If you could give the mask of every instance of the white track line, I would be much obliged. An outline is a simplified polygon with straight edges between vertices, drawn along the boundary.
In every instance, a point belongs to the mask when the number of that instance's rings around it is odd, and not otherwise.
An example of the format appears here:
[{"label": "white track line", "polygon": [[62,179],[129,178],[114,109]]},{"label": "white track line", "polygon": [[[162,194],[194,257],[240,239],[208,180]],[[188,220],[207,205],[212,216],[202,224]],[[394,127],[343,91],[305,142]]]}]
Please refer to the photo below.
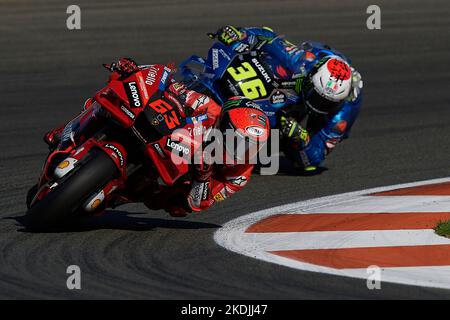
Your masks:
[{"label": "white track line", "polygon": [[[361,212],[361,207],[354,208],[355,204],[363,199],[365,208],[369,212],[438,212],[450,210],[449,197],[441,196],[425,196],[419,201],[416,196],[379,196],[361,199],[361,196],[381,192],[398,189],[439,183],[450,182],[450,178],[445,178],[376,188],[307,200],[267,209],[242,216],[227,223],[213,235],[218,244],[231,251],[265,261],[307,271],[318,272],[367,279],[368,275],[366,269],[336,269],[314,265],[279,256],[266,252],[272,245],[275,250],[279,249],[275,243],[269,244],[264,239],[261,248],[257,248],[259,244],[252,243],[245,232],[249,226],[269,216],[282,213],[314,213]],[[384,268],[382,274],[382,281],[412,285],[431,287],[446,288],[450,289],[450,267],[446,266],[438,267]],[[442,238],[438,240],[431,230],[417,233],[418,230],[403,230],[410,233],[409,239],[415,243],[416,236],[422,237],[425,243],[436,244],[442,242],[447,243],[447,239]],[[294,247],[290,244],[290,248],[297,249],[308,245],[313,246],[313,240],[309,240]],[[388,207],[379,208],[381,198],[388,203]],[[392,241],[401,241],[389,231]],[[378,236],[378,240],[387,235],[384,231]],[[272,242],[282,241],[283,234],[279,239],[272,238]],[[354,236],[353,241],[358,241],[358,236]],[[306,239],[296,239],[301,243]],[[338,240],[328,238],[330,242]],[[412,206],[410,201],[415,202]],[[443,207],[448,209],[443,211]],[[353,207],[354,211],[350,211]]]},{"label": "white track line", "polygon": [[375,213],[387,212],[390,213],[415,212],[441,212],[445,208],[450,208],[450,196],[375,196],[371,197],[363,196],[359,196],[341,203],[328,204],[323,206],[304,209],[301,213]]},{"label": "white track line", "polygon": [[432,230],[425,230],[404,230],[360,231],[331,231],[309,232],[293,232],[271,233],[247,233],[238,235],[238,238],[228,240],[238,242],[247,248],[247,251],[259,251],[294,250],[317,249],[355,248],[360,247],[376,247],[409,246],[422,245],[425,243],[428,245],[433,245],[450,244],[450,239],[439,236]]}]

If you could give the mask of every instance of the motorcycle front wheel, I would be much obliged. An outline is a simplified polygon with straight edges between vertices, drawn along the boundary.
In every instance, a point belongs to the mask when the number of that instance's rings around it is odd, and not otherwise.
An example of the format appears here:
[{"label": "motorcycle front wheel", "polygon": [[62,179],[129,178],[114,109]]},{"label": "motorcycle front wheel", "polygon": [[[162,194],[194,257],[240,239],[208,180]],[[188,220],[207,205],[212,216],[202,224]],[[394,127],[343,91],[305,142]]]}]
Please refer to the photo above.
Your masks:
[{"label": "motorcycle front wheel", "polygon": [[100,150],[93,150],[85,162],[62,178],[60,183],[55,187],[42,199],[32,204],[26,214],[24,224],[28,230],[37,231],[48,231],[67,226],[76,218],[80,211],[80,207],[88,197],[112,180],[117,173],[117,168],[111,158],[104,152]]}]

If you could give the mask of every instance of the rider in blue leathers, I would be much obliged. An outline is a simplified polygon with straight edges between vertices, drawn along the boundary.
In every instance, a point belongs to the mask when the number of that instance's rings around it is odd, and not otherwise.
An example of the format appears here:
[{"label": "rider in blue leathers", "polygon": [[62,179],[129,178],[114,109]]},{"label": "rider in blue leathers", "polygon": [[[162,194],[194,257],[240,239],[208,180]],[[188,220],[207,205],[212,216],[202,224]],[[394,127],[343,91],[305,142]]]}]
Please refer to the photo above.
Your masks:
[{"label": "rider in blue leathers", "polygon": [[[293,104],[283,107],[277,116],[277,123],[282,139],[282,150],[295,166],[306,171],[315,172],[317,168],[340,141],[348,137],[351,128],[358,115],[361,106],[362,92],[362,82],[360,73],[353,68],[349,59],[339,52],[324,44],[313,42],[305,42],[298,46],[293,44],[267,27],[259,28],[239,28],[231,26],[226,26],[213,33],[208,34],[212,38],[216,38],[221,42],[232,47],[236,51],[244,50],[257,42],[266,41],[260,49],[264,55],[264,61],[272,71],[276,78],[290,84],[298,95],[297,101]],[[307,125],[303,129],[300,124],[304,119]]]}]

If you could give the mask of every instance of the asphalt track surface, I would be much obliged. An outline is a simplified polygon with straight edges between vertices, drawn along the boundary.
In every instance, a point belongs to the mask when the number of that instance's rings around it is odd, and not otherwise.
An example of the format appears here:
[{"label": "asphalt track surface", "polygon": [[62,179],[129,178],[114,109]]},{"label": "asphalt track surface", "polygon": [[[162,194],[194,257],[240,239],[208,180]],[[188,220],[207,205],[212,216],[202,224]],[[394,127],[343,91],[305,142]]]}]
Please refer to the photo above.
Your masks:
[{"label": "asphalt track surface", "polygon": [[[18,1],[2,0],[0,8],[0,298],[152,298],[261,299],[450,298],[450,291],[382,283],[382,290],[367,290],[365,281],[300,271],[256,260],[227,251],[213,242],[213,234],[223,223],[247,213],[299,200],[387,185],[450,176],[450,100],[449,95],[450,71],[450,4],[447,0],[433,1],[376,1],[382,10],[382,30],[370,31],[366,27],[368,1],[239,1],[229,3],[206,0],[182,1],[75,1],[82,9],[82,31],[66,30],[66,8],[72,1],[49,0],[35,1],[26,0]],[[36,180],[46,153],[41,137],[46,130],[67,120],[78,111],[84,100],[102,86],[107,75],[100,65],[122,56],[130,56],[143,63],[179,61],[193,53],[204,55],[211,41],[204,34],[226,24],[254,26],[268,25],[295,42],[311,39],[325,42],[345,52],[361,72],[365,81],[364,106],[349,140],[340,145],[325,164],[328,170],[317,176],[301,177],[285,174],[274,176],[256,176],[242,192],[207,212],[184,219],[175,219],[162,212],[150,212],[138,204],[114,211],[93,222],[89,231],[35,234],[24,232],[14,217],[25,214],[25,192]],[[66,267],[73,264],[80,265],[82,273],[82,290],[69,291],[66,287]]]}]

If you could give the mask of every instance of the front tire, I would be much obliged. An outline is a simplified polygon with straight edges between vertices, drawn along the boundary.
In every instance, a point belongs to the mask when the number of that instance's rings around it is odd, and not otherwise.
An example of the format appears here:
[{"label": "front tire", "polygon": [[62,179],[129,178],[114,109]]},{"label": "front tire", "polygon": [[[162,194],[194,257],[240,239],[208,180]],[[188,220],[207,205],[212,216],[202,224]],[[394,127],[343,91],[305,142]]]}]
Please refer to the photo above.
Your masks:
[{"label": "front tire", "polygon": [[25,219],[25,226],[30,230],[37,231],[50,230],[68,225],[77,217],[80,207],[85,200],[96,191],[101,188],[115,176],[117,172],[117,168],[112,160],[105,152],[98,150],[94,150],[86,161],[79,167],[68,173],[69,177],[62,177],[62,182],[48,193],[44,198],[33,204],[27,212]]}]

